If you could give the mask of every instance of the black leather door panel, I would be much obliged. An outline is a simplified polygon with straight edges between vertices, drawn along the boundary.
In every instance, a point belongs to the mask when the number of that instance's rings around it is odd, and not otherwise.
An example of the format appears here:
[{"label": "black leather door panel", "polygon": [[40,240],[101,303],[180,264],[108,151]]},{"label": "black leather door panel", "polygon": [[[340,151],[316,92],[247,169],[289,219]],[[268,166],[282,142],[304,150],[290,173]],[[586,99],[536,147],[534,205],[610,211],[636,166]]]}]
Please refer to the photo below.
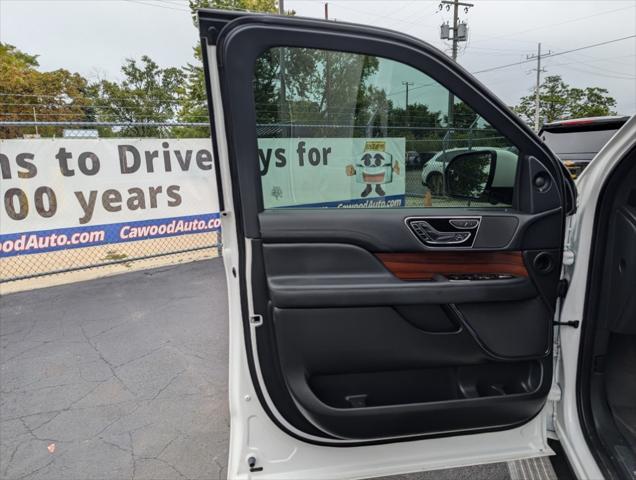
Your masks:
[{"label": "black leather door panel", "polygon": [[274,305],[280,307],[361,306],[465,303],[511,301],[529,299],[537,296],[537,291],[531,280],[525,277],[469,282],[454,282],[442,277],[429,281],[402,281],[389,272],[375,256],[360,247],[344,244],[315,244],[298,244],[264,245],[263,249],[269,292]]},{"label": "black leather door panel", "polygon": [[[284,400],[284,405],[295,405],[314,430],[323,431],[324,435],[342,439],[375,440],[385,436],[451,432],[456,429],[475,431],[494,426],[510,426],[528,419],[541,408],[550,383],[549,354],[552,314],[535,283],[532,264],[524,275],[498,280],[452,281],[442,276],[434,276],[430,281],[406,281],[397,277],[373,253],[357,244],[311,241],[284,243],[252,242],[254,265],[253,278],[262,278],[268,288],[256,296],[255,309],[269,312],[258,332],[269,332],[270,340],[259,341],[259,352],[270,352],[260,366],[272,366],[270,353],[275,352],[277,366],[271,371],[266,369],[270,386],[283,385],[289,398]],[[449,254],[470,257],[479,251],[463,251]],[[401,378],[408,383],[398,388],[393,385]],[[295,411],[286,415],[290,419],[299,417]],[[522,261],[535,256],[518,254]],[[294,422],[300,429],[307,431],[301,422]]]},{"label": "black leather door panel", "polygon": [[[405,223],[406,218],[422,216],[479,216],[483,219],[473,248],[477,250],[509,250],[551,248],[560,248],[562,208],[559,208],[535,215],[529,215],[492,209],[463,209],[459,212],[450,212],[445,208],[417,209],[401,208],[403,209],[375,209],[371,210],[357,209],[285,209],[265,211],[259,214],[260,236],[266,243],[346,243],[360,246],[371,252],[409,252],[427,250],[425,246],[418,240]],[[533,234],[528,236],[524,233],[530,228]]]},{"label": "black leather door panel", "polygon": [[[494,363],[489,351],[504,350],[507,343],[522,344],[529,318],[523,319],[516,335],[507,329],[498,337],[491,333],[487,345],[475,336],[472,330],[460,327],[452,332],[431,332],[408,320],[397,309],[386,306],[354,308],[274,309],[273,315],[281,368],[287,385],[294,399],[317,427],[339,438],[367,439],[387,435],[406,435],[415,433],[451,431],[456,428],[466,428],[478,431],[487,425],[510,426],[536,413],[543,403],[542,396],[549,386],[544,370],[550,361],[531,360],[524,362]],[[435,306],[419,307],[419,315],[440,315]],[[536,352],[525,351],[538,359],[543,356],[543,345],[536,345]],[[517,319],[502,311],[505,316],[502,320],[514,325]],[[448,309],[446,315],[452,317],[454,313]]]}]

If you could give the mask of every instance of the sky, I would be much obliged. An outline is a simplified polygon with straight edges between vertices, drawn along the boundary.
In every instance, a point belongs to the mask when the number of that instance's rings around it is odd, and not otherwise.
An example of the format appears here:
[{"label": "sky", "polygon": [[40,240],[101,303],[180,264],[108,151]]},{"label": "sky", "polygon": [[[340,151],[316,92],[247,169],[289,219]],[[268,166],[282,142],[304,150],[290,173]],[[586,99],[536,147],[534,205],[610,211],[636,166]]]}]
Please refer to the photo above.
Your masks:
[{"label": "sky", "polygon": [[[461,43],[458,61],[472,73],[521,61],[537,51],[537,43],[541,42],[543,51],[559,55],[544,60],[545,75],[561,75],[566,83],[576,87],[605,87],[617,101],[616,111],[621,114],[636,114],[636,37],[570,53],[563,52],[636,34],[636,0],[601,0],[590,1],[568,0],[469,0],[475,5],[466,13],[461,11],[460,19],[469,23],[468,42]],[[194,61],[192,52],[199,36],[192,23],[186,0],[0,0],[0,41],[11,44],[28,53],[38,54],[41,70],[67,69],[78,72],[92,80],[121,78],[120,67],[125,59],[148,55],[162,67],[181,66]],[[388,28],[415,36],[446,52],[450,52],[450,43],[440,39],[440,24],[452,19],[452,13],[439,8],[439,0],[329,0],[328,7],[330,19]],[[475,74],[478,78],[509,105],[515,105],[521,96],[531,93],[535,80],[534,62]],[[285,0],[285,8],[295,10],[297,15],[323,18],[324,0]]]}]

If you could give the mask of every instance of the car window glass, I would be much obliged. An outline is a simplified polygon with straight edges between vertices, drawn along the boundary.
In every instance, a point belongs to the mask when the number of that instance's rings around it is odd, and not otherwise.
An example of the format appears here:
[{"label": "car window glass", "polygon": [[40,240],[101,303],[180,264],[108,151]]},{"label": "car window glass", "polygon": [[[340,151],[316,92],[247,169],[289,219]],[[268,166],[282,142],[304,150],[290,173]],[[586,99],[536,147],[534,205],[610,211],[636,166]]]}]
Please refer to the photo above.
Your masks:
[{"label": "car window glass", "polygon": [[[601,149],[617,131],[617,129],[609,129],[607,130],[586,131],[572,132],[546,131],[542,133],[542,138],[547,145],[558,155],[594,154],[598,153]],[[562,158],[566,160],[570,158]]]},{"label": "car window glass", "polygon": [[[518,157],[518,149],[457,96],[417,69],[389,59],[352,53],[285,47],[268,50],[258,58],[253,83],[257,125],[259,163],[264,207],[355,208],[404,207],[510,207]],[[496,160],[472,166],[476,178],[489,178],[488,182],[476,180],[467,195],[450,195],[446,169],[457,157],[488,151],[488,157]]]}]

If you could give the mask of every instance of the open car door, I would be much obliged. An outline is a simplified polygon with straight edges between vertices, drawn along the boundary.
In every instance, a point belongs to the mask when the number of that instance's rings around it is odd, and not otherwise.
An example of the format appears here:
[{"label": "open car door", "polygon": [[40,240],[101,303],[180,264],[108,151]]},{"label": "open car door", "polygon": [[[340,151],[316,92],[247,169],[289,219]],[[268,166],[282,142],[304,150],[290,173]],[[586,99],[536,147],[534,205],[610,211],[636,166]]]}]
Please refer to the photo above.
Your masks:
[{"label": "open car door", "polygon": [[358,478],[548,455],[545,407],[552,380],[552,329],[560,270],[567,184],[558,161],[520,120],[471,75],[434,48],[414,38],[386,30],[300,18],[204,10],[199,13],[223,225],[224,255],[229,291],[231,440],[229,478]]}]

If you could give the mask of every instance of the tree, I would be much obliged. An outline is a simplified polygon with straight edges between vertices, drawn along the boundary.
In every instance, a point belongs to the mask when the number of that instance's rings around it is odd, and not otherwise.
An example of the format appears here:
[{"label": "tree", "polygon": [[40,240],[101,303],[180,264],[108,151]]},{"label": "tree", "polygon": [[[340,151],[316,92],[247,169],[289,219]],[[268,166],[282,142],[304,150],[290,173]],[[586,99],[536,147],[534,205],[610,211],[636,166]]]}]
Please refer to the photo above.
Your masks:
[{"label": "tree", "polygon": [[[265,69],[268,74],[255,85],[255,97],[261,98],[261,104],[257,106],[257,117],[262,121],[263,104],[274,107],[278,114],[277,121],[283,123],[291,120],[297,123],[309,123],[317,125],[350,125],[365,126],[373,114],[387,104],[386,99],[374,86],[365,84],[366,80],[378,69],[379,63],[377,57],[332,51],[298,48],[275,49],[260,57],[257,63],[257,76]],[[284,66],[285,92],[280,90],[281,62]]]},{"label": "tree", "polygon": [[197,23],[197,10],[205,8],[246,11],[268,13],[278,12],[276,0],[188,0],[189,5],[195,27]]},{"label": "tree", "polygon": [[[180,113],[182,100],[184,93],[183,86],[185,75],[182,69],[171,67],[163,69],[147,56],[142,56],[140,63],[133,59],[127,59],[122,67],[124,78],[120,83],[104,80],[91,85],[90,91],[93,101],[93,116],[100,121],[135,123],[141,124],[149,122],[170,122],[175,120]],[[118,136],[158,136],[167,134],[167,127],[152,127],[141,125],[132,125],[117,132]]]},{"label": "tree", "polygon": [[[185,77],[183,105],[178,119],[184,122],[200,122],[208,118],[207,99],[205,88],[205,79],[202,64],[202,57],[200,44],[193,47],[195,62],[189,63],[184,67]],[[235,10],[243,10],[272,13],[277,11],[277,6],[275,0],[189,0],[189,7],[191,11],[194,26],[197,27],[197,10],[204,8],[209,8]],[[179,136],[210,136],[209,128],[205,127],[179,129]]]},{"label": "tree", "polygon": [[[91,119],[88,109],[89,101],[86,96],[87,82],[81,75],[63,69],[47,72],[38,71],[37,55],[31,55],[21,51],[12,45],[0,43],[0,119],[6,121],[77,121]],[[0,138],[16,138],[28,133],[24,128],[9,127],[0,129]],[[47,127],[38,129],[40,134],[46,135],[61,134],[61,127]],[[30,132],[36,132],[34,128]]]},{"label": "tree", "polygon": [[[583,89],[571,87],[565,83],[559,75],[553,75],[545,78],[539,89],[540,105],[539,117],[543,121],[550,122],[563,119],[593,116],[601,116],[614,114],[612,107],[616,106],[616,101],[609,95],[606,89],[595,87],[590,87]],[[522,98],[514,109],[522,118],[530,122],[534,120],[535,112],[535,94],[533,93]]]},{"label": "tree", "polygon": [[[474,127],[474,124],[478,117],[478,114],[469,106],[465,103],[461,101],[458,102],[453,105],[453,123],[452,127],[456,128],[465,129],[469,128]],[[445,115],[445,123],[448,124],[448,119]]]},{"label": "tree", "polygon": [[612,109],[616,104],[615,99],[609,96],[607,89],[596,87],[589,87],[584,89],[572,88],[570,91],[570,96],[573,100],[570,113],[571,118],[576,118],[611,115],[616,113]]}]

